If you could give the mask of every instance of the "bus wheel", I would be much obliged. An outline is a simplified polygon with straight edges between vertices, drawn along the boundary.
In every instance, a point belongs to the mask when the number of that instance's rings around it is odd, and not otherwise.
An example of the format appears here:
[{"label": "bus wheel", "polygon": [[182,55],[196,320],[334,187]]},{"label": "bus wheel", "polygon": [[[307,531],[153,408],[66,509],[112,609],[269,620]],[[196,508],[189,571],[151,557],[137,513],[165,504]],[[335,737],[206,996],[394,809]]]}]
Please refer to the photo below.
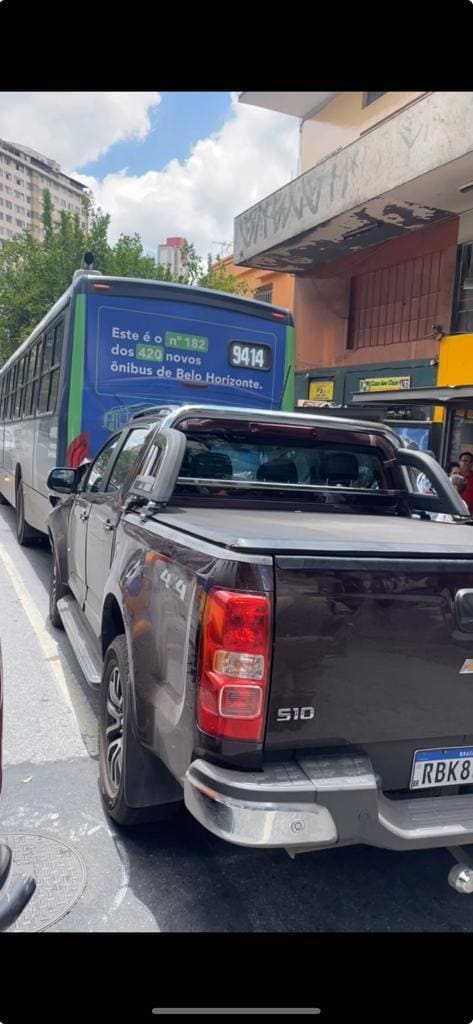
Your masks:
[{"label": "bus wheel", "polygon": [[57,602],[68,593],[68,588],[62,581],[57,555],[53,546],[52,551],[49,598],[49,615],[52,625],[60,629],[64,628],[57,605]]},{"label": "bus wheel", "polygon": [[16,530],[18,543],[22,546],[28,546],[36,538],[37,534],[35,530],[25,521],[24,506],[24,494],[22,481],[20,477],[17,488],[16,495]]}]

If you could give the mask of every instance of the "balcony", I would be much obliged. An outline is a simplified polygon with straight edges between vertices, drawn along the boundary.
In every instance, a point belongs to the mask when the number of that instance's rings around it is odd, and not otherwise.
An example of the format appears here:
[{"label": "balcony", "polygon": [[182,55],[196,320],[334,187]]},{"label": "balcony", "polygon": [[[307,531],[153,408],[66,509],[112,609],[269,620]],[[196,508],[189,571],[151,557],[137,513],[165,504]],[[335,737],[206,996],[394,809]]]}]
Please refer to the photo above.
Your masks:
[{"label": "balcony", "polygon": [[246,92],[239,93],[239,103],[247,104],[301,118],[315,114],[331,101],[338,94],[335,92]]},{"label": "balcony", "polygon": [[426,96],[374,128],[347,147],[324,161],[237,217],[234,226],[234,260],[236,264],[299,274],[321,272],[333,261],[442,220],[465,213],[473,208],[473,92],[455,93],[438,92]]}]

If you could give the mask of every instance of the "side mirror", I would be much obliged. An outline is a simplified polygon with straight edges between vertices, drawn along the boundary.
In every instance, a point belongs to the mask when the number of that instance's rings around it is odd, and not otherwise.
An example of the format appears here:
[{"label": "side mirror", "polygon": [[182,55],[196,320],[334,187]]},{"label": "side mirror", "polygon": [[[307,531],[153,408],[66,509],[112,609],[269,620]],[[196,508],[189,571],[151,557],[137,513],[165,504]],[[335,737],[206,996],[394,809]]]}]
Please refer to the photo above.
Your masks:
[{"label": "side mirror", "polygon": [[473,633],[473,590],[461,589],[455,594],[455,610],[458,626],[464,632]]},{"label": "side mirror", "polygon": [[60,494],[69,494],[74,492],[77,488],[78,479],[76,470],[69,468],[55,468],[50,473],[47,480],[47,488]]}]

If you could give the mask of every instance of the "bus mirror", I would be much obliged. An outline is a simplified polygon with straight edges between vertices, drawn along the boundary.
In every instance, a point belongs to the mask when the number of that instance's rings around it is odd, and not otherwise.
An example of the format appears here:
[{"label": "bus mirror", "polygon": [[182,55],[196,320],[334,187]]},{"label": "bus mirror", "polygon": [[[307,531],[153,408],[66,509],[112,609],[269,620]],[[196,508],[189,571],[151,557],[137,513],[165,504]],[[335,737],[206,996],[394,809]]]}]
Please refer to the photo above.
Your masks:
[{"label": "bus mirror", "polygon": [[55,468],[50,473],[47,480],[47,488],[60,494],[67,494],[72,493],[76,490],[77,484],[77,474],[75,470],[71,468]]}]

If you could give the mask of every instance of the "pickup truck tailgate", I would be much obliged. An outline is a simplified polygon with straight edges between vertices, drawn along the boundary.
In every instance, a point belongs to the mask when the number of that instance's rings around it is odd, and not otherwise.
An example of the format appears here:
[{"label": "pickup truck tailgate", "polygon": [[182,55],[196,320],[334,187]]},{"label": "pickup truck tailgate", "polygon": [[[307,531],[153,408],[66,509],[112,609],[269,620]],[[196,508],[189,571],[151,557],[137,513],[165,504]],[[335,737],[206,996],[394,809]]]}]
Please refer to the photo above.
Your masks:
[{"label": "pickup truck tailgate", "polygon": [[[413,749],[473,738],[473,674],[468,672],[468,659],[473,659],[473,635],[459,631],[454,604],[456,591],[473,587],[473,560],[450,557],[433,559],[409,556],[275,555],[275,642],[270,700],[267,719],[266,750],[352,745],[366,750],[383,776],[383,789],[408,787]],[[452,540],[458,527],[450,526]]]}]

